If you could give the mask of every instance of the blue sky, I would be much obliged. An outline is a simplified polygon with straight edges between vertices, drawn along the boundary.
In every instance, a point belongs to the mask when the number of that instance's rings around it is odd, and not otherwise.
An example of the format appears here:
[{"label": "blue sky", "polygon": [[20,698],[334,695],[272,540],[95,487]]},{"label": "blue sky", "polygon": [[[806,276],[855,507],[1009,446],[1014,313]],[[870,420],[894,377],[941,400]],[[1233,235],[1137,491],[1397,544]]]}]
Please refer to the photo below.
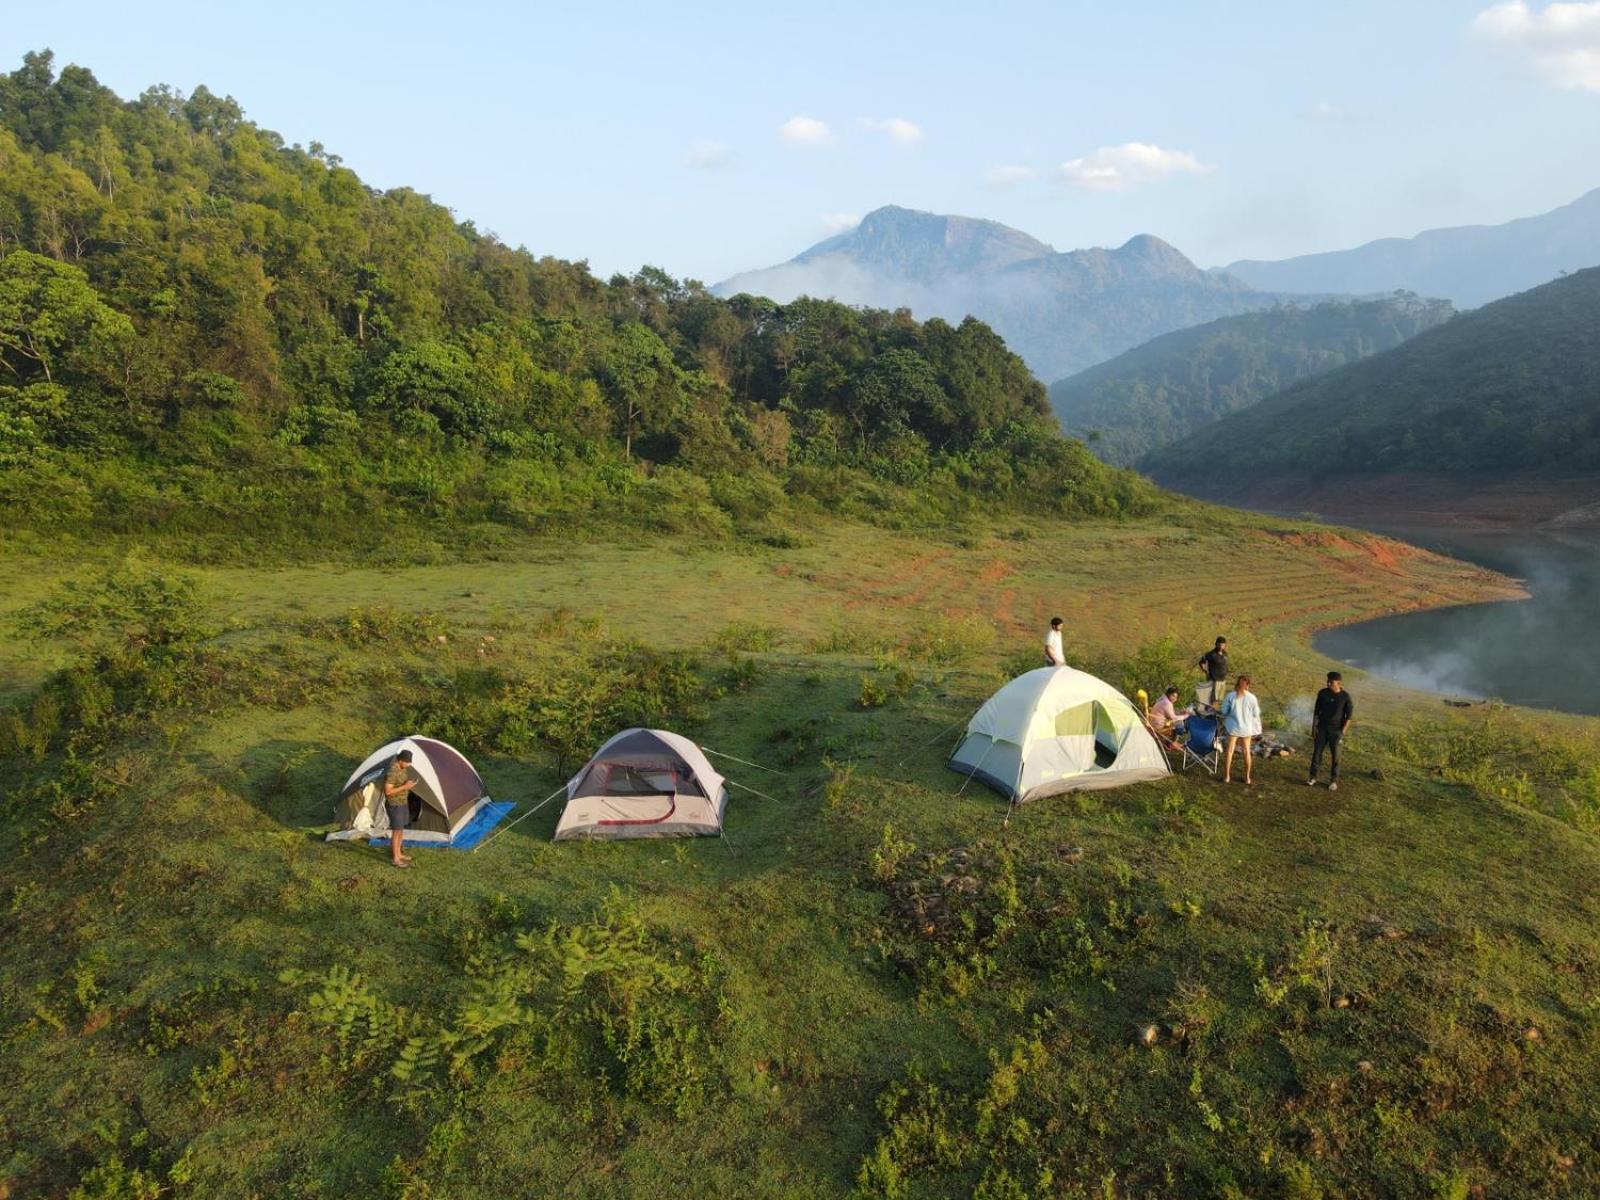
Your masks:
[{"label": "blue sky", "polygon": [[787,257],[881,203],[1000,219],[1066,250],[1154,232],[1208,267],[1243,257],[1281,257],[1449,224],[1500,221],[1551,209],[1600,184],[1600,3],[1385,0],[1195,3],[841,3],[513,4],[460,0],[452,5],[285,0],[269,5],[64,0],[9,12],[0,30],[4,63],[14,67],[25,50],[49,47],[129,97],[155,82],[232,94],[252,118],[295,142],[320,141],[376,186],[413,185],[514,245],[589,262],[602,274],[650,263],[709,282]]}]

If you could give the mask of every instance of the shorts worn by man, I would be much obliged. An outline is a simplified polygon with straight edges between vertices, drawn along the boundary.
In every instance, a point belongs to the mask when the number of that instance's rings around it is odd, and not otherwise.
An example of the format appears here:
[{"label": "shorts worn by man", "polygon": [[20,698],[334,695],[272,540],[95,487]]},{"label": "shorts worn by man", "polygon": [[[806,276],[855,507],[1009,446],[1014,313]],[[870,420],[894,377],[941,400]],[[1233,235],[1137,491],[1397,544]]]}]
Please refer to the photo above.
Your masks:
[{"label": "shorts worn by man", "polygon": [[1329,790],[1337,790],[1340,764],[1340,751],[1342,737],[1353,716],[1353,700],[1343,688],[1341,673],[1331,671],[1327,676],[1327,686],[1320,690],[1314,702],[1312,719],[1313,747],[1307,782],[1309,786],[1315,786],[1323,755],[1326,750],[1330,760]]},{"label": "shorts worn by man", "polygon": [[419,781],[411,767],[412,751],[402,749],[386,769],[382,785],[386,812],[391,833],[391,860],[394,867],[409,867],[412,859],[402,852],[404,830],[410,821],[410,794]]}]

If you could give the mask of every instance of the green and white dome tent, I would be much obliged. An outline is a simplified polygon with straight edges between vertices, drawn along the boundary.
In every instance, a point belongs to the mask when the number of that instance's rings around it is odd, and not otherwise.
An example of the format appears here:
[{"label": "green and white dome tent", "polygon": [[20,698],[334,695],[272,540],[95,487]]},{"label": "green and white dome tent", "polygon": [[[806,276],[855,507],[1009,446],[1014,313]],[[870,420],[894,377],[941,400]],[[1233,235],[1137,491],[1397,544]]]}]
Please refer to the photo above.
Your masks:
[{"label": "green and white dome tent", "polygon": [[948,763],[949,768],[977,779],[1017,804],[1071,791],[1101,789],[1165,777],[1171,773],[1166,757],[1133,703],[1102,679],[1069,667],[1041,667],[1013,679],[989,698],[974,716]]}]

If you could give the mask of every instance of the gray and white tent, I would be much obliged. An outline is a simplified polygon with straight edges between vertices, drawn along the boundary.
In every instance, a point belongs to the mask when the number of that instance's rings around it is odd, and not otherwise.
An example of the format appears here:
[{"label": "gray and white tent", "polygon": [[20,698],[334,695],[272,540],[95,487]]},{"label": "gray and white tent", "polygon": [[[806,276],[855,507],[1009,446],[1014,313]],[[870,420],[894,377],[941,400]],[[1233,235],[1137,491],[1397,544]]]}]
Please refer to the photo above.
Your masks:
[{"label": "gray and white tent", "polygon": [[720,835],[728,795],[724,778],[711,766],[703,751],[690,740],[666,730],[627,729],[608,740],[566,786],[567,800],[553,840],[670,837]]},{"label": "gray and white tent", "polygon": [[412,794],[420,803],[420,812],[405,831],[406,841],[448,843],[489,800],[481,776],[463,754],[440,740],[413,734],[386,744],[374,751],[348,779],[335,806],[342,829],[329,835],[329,840],[358,840],[390,832],[383,796],[383,778],[388,767],[402,749],[412,751],[410,774],[418,783]]},{"label": "gray and white tent", "polygon": [[1168,776],[1171,771],[1164,754],[1132,703],[1107,682],[1071,667],[1040,667],[1015,678],[990,697],[970,721],[966,733],[947,763],[952,769],[978,779],[1016,803],[1077,790],[1103,789]]}]

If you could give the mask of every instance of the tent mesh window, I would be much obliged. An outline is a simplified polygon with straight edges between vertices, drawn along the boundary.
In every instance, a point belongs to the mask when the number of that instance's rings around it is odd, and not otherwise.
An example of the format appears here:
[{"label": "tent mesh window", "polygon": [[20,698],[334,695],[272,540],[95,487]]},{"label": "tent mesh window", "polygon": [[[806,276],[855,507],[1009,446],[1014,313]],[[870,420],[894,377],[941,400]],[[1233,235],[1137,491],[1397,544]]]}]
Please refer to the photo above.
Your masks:
[{"label": "tent mesh window", "polygon": [[628,760],[594,763],[574,791],[574,798],[596,796],[618,797],[672,795],[705,797],[704,790],[684,764],[665,760],[655,761]]}]

